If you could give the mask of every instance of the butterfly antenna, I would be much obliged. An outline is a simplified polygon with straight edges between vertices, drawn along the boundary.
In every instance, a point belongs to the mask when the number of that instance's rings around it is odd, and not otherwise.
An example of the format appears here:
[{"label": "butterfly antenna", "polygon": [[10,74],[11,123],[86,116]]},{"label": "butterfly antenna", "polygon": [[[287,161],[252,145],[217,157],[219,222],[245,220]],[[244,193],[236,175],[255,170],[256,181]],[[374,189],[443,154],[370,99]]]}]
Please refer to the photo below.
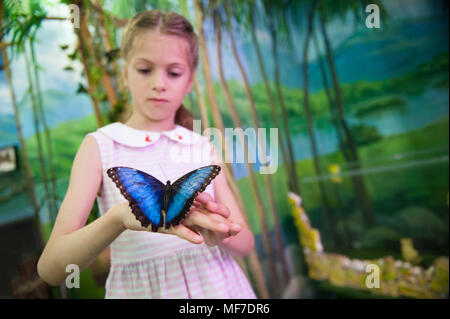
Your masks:
[{"label": "butterfly antenna", "polygon": [[164,171],[161,166],[159,162],[158,164],[163,174],[166,179],[166,181],[170,181],[169,180],[165,174]]}]

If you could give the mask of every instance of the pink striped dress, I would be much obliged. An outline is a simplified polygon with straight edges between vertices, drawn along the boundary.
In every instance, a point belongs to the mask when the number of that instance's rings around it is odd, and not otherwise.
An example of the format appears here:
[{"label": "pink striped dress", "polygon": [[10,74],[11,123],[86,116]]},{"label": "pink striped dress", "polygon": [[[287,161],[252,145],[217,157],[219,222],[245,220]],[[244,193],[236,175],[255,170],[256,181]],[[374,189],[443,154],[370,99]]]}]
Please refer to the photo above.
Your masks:
[{"label": "pink striped dress", "polygon": [[[111,266],[106,285],[106,298],[237,298],[241,299],[256,298],[253,290],[240,267],[228,252],[216,246],[210,247],[205,244],[196,245],[172,235],[140,231],[126,230],[110,244]],[[116,166],[126,166],[136,168],[152,175],[165,183],[167,179],[172,182],[192,170],[212,163],[211,154],[211,144],[206,138],[183,127],[176,125],[174,130],[162,132],[151,132],[134,129],[122,123],[113,123],[88,134],[95,138],[99,147],[102,163],[103,181],[101,193],[97,198],[100,213],[104,215],[113,205],[126,201],[106,173],[108,168]],[[214,181],[204,190],[214,198]]]}]

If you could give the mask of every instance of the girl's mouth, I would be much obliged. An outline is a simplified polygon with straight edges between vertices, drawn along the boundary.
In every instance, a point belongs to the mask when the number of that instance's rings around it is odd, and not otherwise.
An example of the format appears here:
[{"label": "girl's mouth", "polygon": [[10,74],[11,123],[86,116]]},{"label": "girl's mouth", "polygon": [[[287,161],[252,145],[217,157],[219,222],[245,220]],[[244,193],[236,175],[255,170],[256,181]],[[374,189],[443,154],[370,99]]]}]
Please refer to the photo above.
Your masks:
[{"label": "girl's mouth", "polygon": [[148,100],[152,101],[154,103],[159,104],[163,104],[168,102],[168,101],[164,99],[159,99],[153,98]]}]

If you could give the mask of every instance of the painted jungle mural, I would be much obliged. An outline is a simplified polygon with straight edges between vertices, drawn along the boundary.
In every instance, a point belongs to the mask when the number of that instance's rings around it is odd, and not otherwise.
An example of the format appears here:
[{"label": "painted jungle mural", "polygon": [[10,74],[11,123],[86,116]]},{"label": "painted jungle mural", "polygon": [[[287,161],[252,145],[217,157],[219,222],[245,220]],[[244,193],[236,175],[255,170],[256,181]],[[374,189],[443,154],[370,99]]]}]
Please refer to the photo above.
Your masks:
[{"label": "painted jungle mural", "polygon": [[[227,179],[256,239],[254,252],[239,261],[259,298],[358,298],[387,297],[448,298],[449,210],[449,138],[448,3],[444,1],[418,0],[373,1],[257,0],[139,0],[15,1],[7,0],[1,3],[0,121],[0,234],[23,220],[31,225],[24,229],[35,242],[27,253],[11,255],[11,266],[2,276],[1,296],[27,297],[18,283],[17,264],[39,255],[49,236],[68,185],[73,159],[86,134],[110,123],[125,120],[130,109],[130,97],[123,83],[121,58],[119,52],[124,26],[133,15],[144,10],[174,11],[184,16],[192,23],[199,38],[200,63],[191,93],[183,103],[206,128],[267,128],[265,141],[248,140],[244,145],[238,137],[228,146],[236,151],[259,150],[262,143],[276,143],[278,165],[274,174],[260,174],[261,160],[250,163],[233,162]],[[29,293],[43,297],[62,298],[102,298],[110,259],[106,250],[89,268],[81,273],[82,289],[47,288],[44,284]],[[371,289],[366,284],[369,264],[380,266],[382,287]],[[94,204],[88,223],[98,217],[98,208]],[[277,139],[269,136],[269,128],[277,128]],[[10,243],[2,242],[7,257]]]}]

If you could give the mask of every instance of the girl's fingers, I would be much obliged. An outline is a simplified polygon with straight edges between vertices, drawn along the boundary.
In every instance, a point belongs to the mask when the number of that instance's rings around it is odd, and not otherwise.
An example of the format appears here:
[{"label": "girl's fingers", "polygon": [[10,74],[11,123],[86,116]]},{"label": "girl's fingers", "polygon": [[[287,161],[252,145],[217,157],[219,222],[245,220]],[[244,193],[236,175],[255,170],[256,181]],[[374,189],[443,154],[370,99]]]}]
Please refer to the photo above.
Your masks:
[{"label": "girl's fingers", "polygon": [[235,236],[237,234],[242,230],[242,226],[236,223],[233,223],[230,228],[230,232],[231,236]]},{"label": "girl's fingers", "polygon": [[213,199],[211,195],[205,192],[201,192],[203,193],[199,193],[195,199],[197,201],[204,205],[209,201],[213,201]]},{"label": "girl's fingers", "polygon": [[230,217],[230,210],[224,205],[220,203],[215,202],[211,195],[207,193],[199,193],[196,198],[194,202],[194,206],[197,207],[203,207],[209,210],[210,212],[218,214],[226,218]]},{"label": "girl's fingers", "polygon": [[185,220],[184,223],[187,226],[196,226],[215,232],[226,233],[230,231],[230,226],[224,220],[223,222],[211,217],[211,216],[203,213],[198,209],[194,209]]},{"label": "girl's fingers", "polygon": [[175,227],[171,227],[167,232],[175,235],[190,242],[194,244],[201,244],[203,241],[203,237],[199,234],[198,234],[184,225],[180,224]]},{"label": "girl's fingers", "polygon": [[227,218],[230,216],[230,212],[229,208],[224,205],[223,204],[212,201],[208,201],[210,202],[207,202],[206,207],[210,212],[218,214],[226,218]]}]

